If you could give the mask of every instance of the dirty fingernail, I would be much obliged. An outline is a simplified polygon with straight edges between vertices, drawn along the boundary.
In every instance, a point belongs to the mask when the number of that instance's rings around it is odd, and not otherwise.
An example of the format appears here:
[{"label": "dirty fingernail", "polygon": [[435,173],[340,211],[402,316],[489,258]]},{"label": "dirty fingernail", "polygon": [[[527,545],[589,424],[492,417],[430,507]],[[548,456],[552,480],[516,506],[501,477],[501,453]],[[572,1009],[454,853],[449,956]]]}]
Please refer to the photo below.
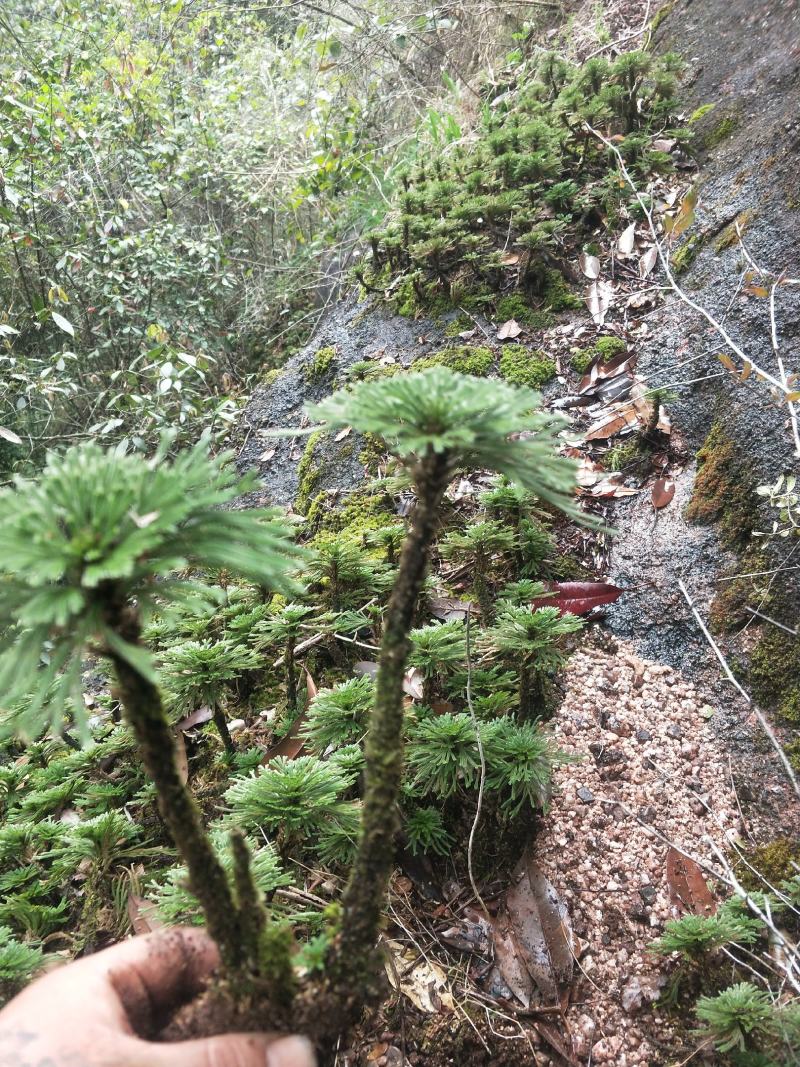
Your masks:
[{"label": "dirty fingernail", "polygon": [[306,1038],[298,1036],[290,1036],[292,1037],[282,1038],[268,1046],[266,1058],[266,1067],[316,1067],[317,1061],[312,1045]]}]

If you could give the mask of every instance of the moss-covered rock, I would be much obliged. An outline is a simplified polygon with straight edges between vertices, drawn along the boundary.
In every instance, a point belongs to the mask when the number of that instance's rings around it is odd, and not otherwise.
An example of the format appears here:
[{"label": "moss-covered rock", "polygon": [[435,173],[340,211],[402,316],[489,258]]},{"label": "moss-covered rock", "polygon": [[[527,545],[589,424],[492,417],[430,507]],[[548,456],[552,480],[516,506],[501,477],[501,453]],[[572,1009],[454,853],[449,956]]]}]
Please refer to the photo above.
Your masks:
[{"label": "moss-covered rock", "polygon": [[582,376],[587,372],[594,358],[594,354],[592,350],[583,348],[575,351],[571,357],[571,365],[575,372]]},{"label": "moss-covered rock", "polygon": [[728,548],[741,549],[746,546],[757,523],[757,500],[752,472],[748,470],[738,450],[719,422],[715,422],[697,455],[698,467],[691,499],[686,510],[686,518],[694,523],[717,523],[721,542]]},{"label": "moss-covered rock", "polygon": [[556,370],[556,363],[544,352],[517,345],[505,345],[502,350],[500,358],[500,374],[507,381],[515,385],[539,389],[554,377]]},{"label": "moss-covered rock", "polygon": [[738,874],[739,879],[744,888],[751,891],[763,891],[765,881],[772,886],[777,886],[780,882],[792,878],[795,872],[795,866],[800,860],[800,843],[796,839],[781,837],[767,844],[748,850],[744,855],[748,865],[741,864]]},{"label": "moss-covered rock", "polygon": [[681,274],[687,271],[693,263],[700,251],[704,243],[704,237],[700,234],[692,234],[684,241],[679,248],[674,251],[670,258],[670,263],[674,273]]},{"label": "moss-covered rock", "polygon": [[626,352],[627,348],[625,341],[618,337],[614,336],[606,336],[598,339],[594,347],[594,352],[600,359],[603,363],[607,363]]}]

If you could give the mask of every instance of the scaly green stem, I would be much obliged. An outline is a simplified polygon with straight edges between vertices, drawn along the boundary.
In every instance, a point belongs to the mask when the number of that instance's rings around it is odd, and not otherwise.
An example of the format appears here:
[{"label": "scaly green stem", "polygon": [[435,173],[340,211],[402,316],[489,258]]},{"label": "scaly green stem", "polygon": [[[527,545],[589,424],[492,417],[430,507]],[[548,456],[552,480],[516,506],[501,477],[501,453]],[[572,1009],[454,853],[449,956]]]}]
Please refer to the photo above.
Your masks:
[{"label": "scaly green stem", "polygon": [[368,1001],[379,992],[381,971],[375,951],[387,889],[393,866],[395,837],[399,827],[398,798],[401,786],[403,758],[403,678],[410,648],[409,633],[412,627],[416,603],[425,579],[429,550],[437,528],[440,506],[450,475],[448,455],[429,452],[414,471],[417,494],[411,525],[402,549],[397,576],[386,611],[376,684],[375,703],[366,740],[366,782],[359,849],[344,896],[341,936],[333,962],[334,983],[343,1005],[352,1004],[356,1010],[364,1002],[360,995],[366,984]]}]

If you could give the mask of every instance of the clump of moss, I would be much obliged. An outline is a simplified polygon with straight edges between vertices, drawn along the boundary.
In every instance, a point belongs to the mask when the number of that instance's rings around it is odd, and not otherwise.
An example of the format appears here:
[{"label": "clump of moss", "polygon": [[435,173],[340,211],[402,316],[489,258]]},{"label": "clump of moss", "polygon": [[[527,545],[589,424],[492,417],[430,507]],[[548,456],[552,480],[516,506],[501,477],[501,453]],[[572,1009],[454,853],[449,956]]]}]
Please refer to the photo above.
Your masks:
[{"label": "clump of moss", "polygon": [[607,336],[599,338],[594,347],[594,351],[603,363],[607,363],[626,352],[627,348],[626,344],[622,339],[615,336]]},{"label": "clump of moss", "polygon": [[314,356],[306,369],[306,377],[308,381],[315,382],[321,380],[331,369],[336,361],[336,349],[330,345],[319,349]]},{"label": "clump of moss", "polygon": [[262,386],[267,387],[273,384],[280,376],[282,372],[281,368],[274,368],[267,370],[261,375],[260,382]]},{"label": "clump of moss", "polygon": [[737,215],[736,219],[724,228],[720,233],[714,243],[715,252],[719,254],[728,248],[731,247],[739,242],[739,235],[744,233],[752,222],[754,213],[750,210],[744,210]]},{"label": "clump of moss", "polygon": [[552,326],[555,320],[551,312],[533,309],[522,294],[517,293],[502,297],[496,304],[495,315],[497,321],[504,322],[512,319],[534,329],[543,330]]},{"label": "clump of moss", "polygon": [[752,476],[739,456],[735,444],[727,435],[719,422],[715,422],[697,455],[698,465],[692,496],[686,510],[686,519],[699,523],[718,523],[720,541],[728,548],[739,549],[747,545],[757,521],[757,500]]},{"label": "clump of moss", "polygon": [[[766,624],[761,637],[751,655],[749,669],[749,684],[752,695],[756,702],[778,710],[788,722],[800,723],[800,688],[797,681],[800,676],[800,638],[793,636],[770,624]],[[770,611],[775,613],[780,620],[780,611],[770,606]]]},{"label": "clump of moss", "polygon": [[398,518],[392,509],[390,502],[384,494],[374,492],[368,489],[359,489],[348,495],[342,507],[333,507],[328,493],[322,492],[316,497],[308,509],[307,518],[309,523],[316,531],[314,542],[319,538],[328,539],[332,535],[339,535],[363,545],[365,533],[398,523]]},{"label": "clump of moss", "polygon": [[570,310],[583,309],[583,302],[581,298],[570,290],[563,275],[558,270],[547,270],[546,275],[546,280],[543,291],[543,299],[546,310],[555,313]]},{"label": "clump of moss", "polygon": [[318,431],[309,436],[305,449],[298,465],[298,489],[295,501],[295,510],[301,514],[305,514],[307,510],[313,494],[317,487],[321,473],[321,469],[315,460],[314,455],[315,449],[322,436],[322,432]]},{"label": "clump of moss", "polygon": [[571,366],[579,375],[583,376],[588,370],[594,358],[594,354],[592,350],[588,349],[579,349],[574,352],[571,358]]},{"label": "clump of moss", "polygon": [[502,348],[500,359],[500,375],[511,384],[538,389],[552,379],[556,372],[556,363],[544,352],[530,349],[523,346],[507,345]]},{"label": "clump of moss", "polygon": [[653,18],[650,27],[651,34],[654,34],[663,21],[670,13],[675,6],[676,0],[666,0],[668,1],[661,5]]},{"label": "clump of moss", "polygon": [[768,561],[760,547],[752,545],[737,559],[735,564],[722,573],[720,577],[726,579],[718,582],[715,596],[709,608],[709,625],[714,633],[724,633],[732,631],[747,621],[751,621],[752,617],[745,609],[763,596],[763,589],[759,592],[757,573],[768,568]]},{"label": "clump of moss", "polygon": [[674,252],[670,258],[670,262],[674,272],[680,274],[688,270],[695,260],[701,249],[704,242],[704,237],[700,234],[693,234],[687,238],[679,248]]},{"label": "clump of moss", "polygon": [[628,441],[616,445],[606,452],[604,458],[604,465],[611,471],[618,472],[624,470],[643,457],[646,451],[637,435],[633,435]]},{"label": "clump of moss", "polygon": [[422,370],[432,366],[441,365],[459,373],[480,377],[485,377],[492,368],[494,361],[494,353],[486,347],[463,345],[446,348],[428,357],[418,360],[414,364],[414,370]]},{"label": "clump of moss", "polygon": [[702,119],[705,115],[709,113],[716,107],[716,103],[713,102],[702,105],[696,109],[688,119],[688,123],[691,125]]},{"label": "clump of moss", "polygon": [[740,119],[737,115],[729,114],[722,119],[716,126],[705,135],[704,142],[705,149],[710,149],[716,147],[729,137],[738,127],[740,123]]},{"label": "clump of moss", "polygon": [[346,375],[347,381],[360,381],[365,380],[372,381],[382,378],[393,376],[404,368],[399,364],[384,364],[371,360],[362,360],[354,363],[347,370]]},{"label": "clump of moss", "polygon": [[470,319],[463,315],[458,315],[447,324],[444,330],[444,335],[449,338],[457,337],[462,333],[473,328],[473,324]]},{"label": "clump of moss", "polygon": [[[764,890],[763,879],[773,886],[791,878],[796,873],[793,864],[800,864],[800,843],[796,840],[784,837],[755,848],[744,854],[749,866],[742,864],[738,876],[743,887],[750,891]],[[755,869],[756,874],[750,867]]]},{"label": "clump of moss", "polygon": [[794,739],[784,746],[784,750],[789,760],[790,764],[795,771],[800,771],[800,739]]},{"label": "clump of moss", "polygon": [[363,435],[363,446],[359,454],[359,459],[369,474],[374,475],[378,474],[378,469],[386,454],[386,448],[383,440],[379,435],[371,433],[367,433]]}]

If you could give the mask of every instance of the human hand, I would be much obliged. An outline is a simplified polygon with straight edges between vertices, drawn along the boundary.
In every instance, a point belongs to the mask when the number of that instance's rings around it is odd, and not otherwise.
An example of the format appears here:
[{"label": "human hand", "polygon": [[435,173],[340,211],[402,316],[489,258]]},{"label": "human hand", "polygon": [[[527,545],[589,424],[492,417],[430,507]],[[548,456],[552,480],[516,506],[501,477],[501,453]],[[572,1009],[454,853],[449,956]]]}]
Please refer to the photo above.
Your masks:
[{"label": "human hand", "polygon": [[177,1007],[199,993],[218,962],[216,947],[201,931],[180,928],[139,937],[57,969],[34,982],[0,1012],[0,1067],[314,1067],[315,1059],[309,1043],[303,1037],[260,1034],[233,1034],[175,1043],[156,1043],[145,1039],[156,1035]]}]

